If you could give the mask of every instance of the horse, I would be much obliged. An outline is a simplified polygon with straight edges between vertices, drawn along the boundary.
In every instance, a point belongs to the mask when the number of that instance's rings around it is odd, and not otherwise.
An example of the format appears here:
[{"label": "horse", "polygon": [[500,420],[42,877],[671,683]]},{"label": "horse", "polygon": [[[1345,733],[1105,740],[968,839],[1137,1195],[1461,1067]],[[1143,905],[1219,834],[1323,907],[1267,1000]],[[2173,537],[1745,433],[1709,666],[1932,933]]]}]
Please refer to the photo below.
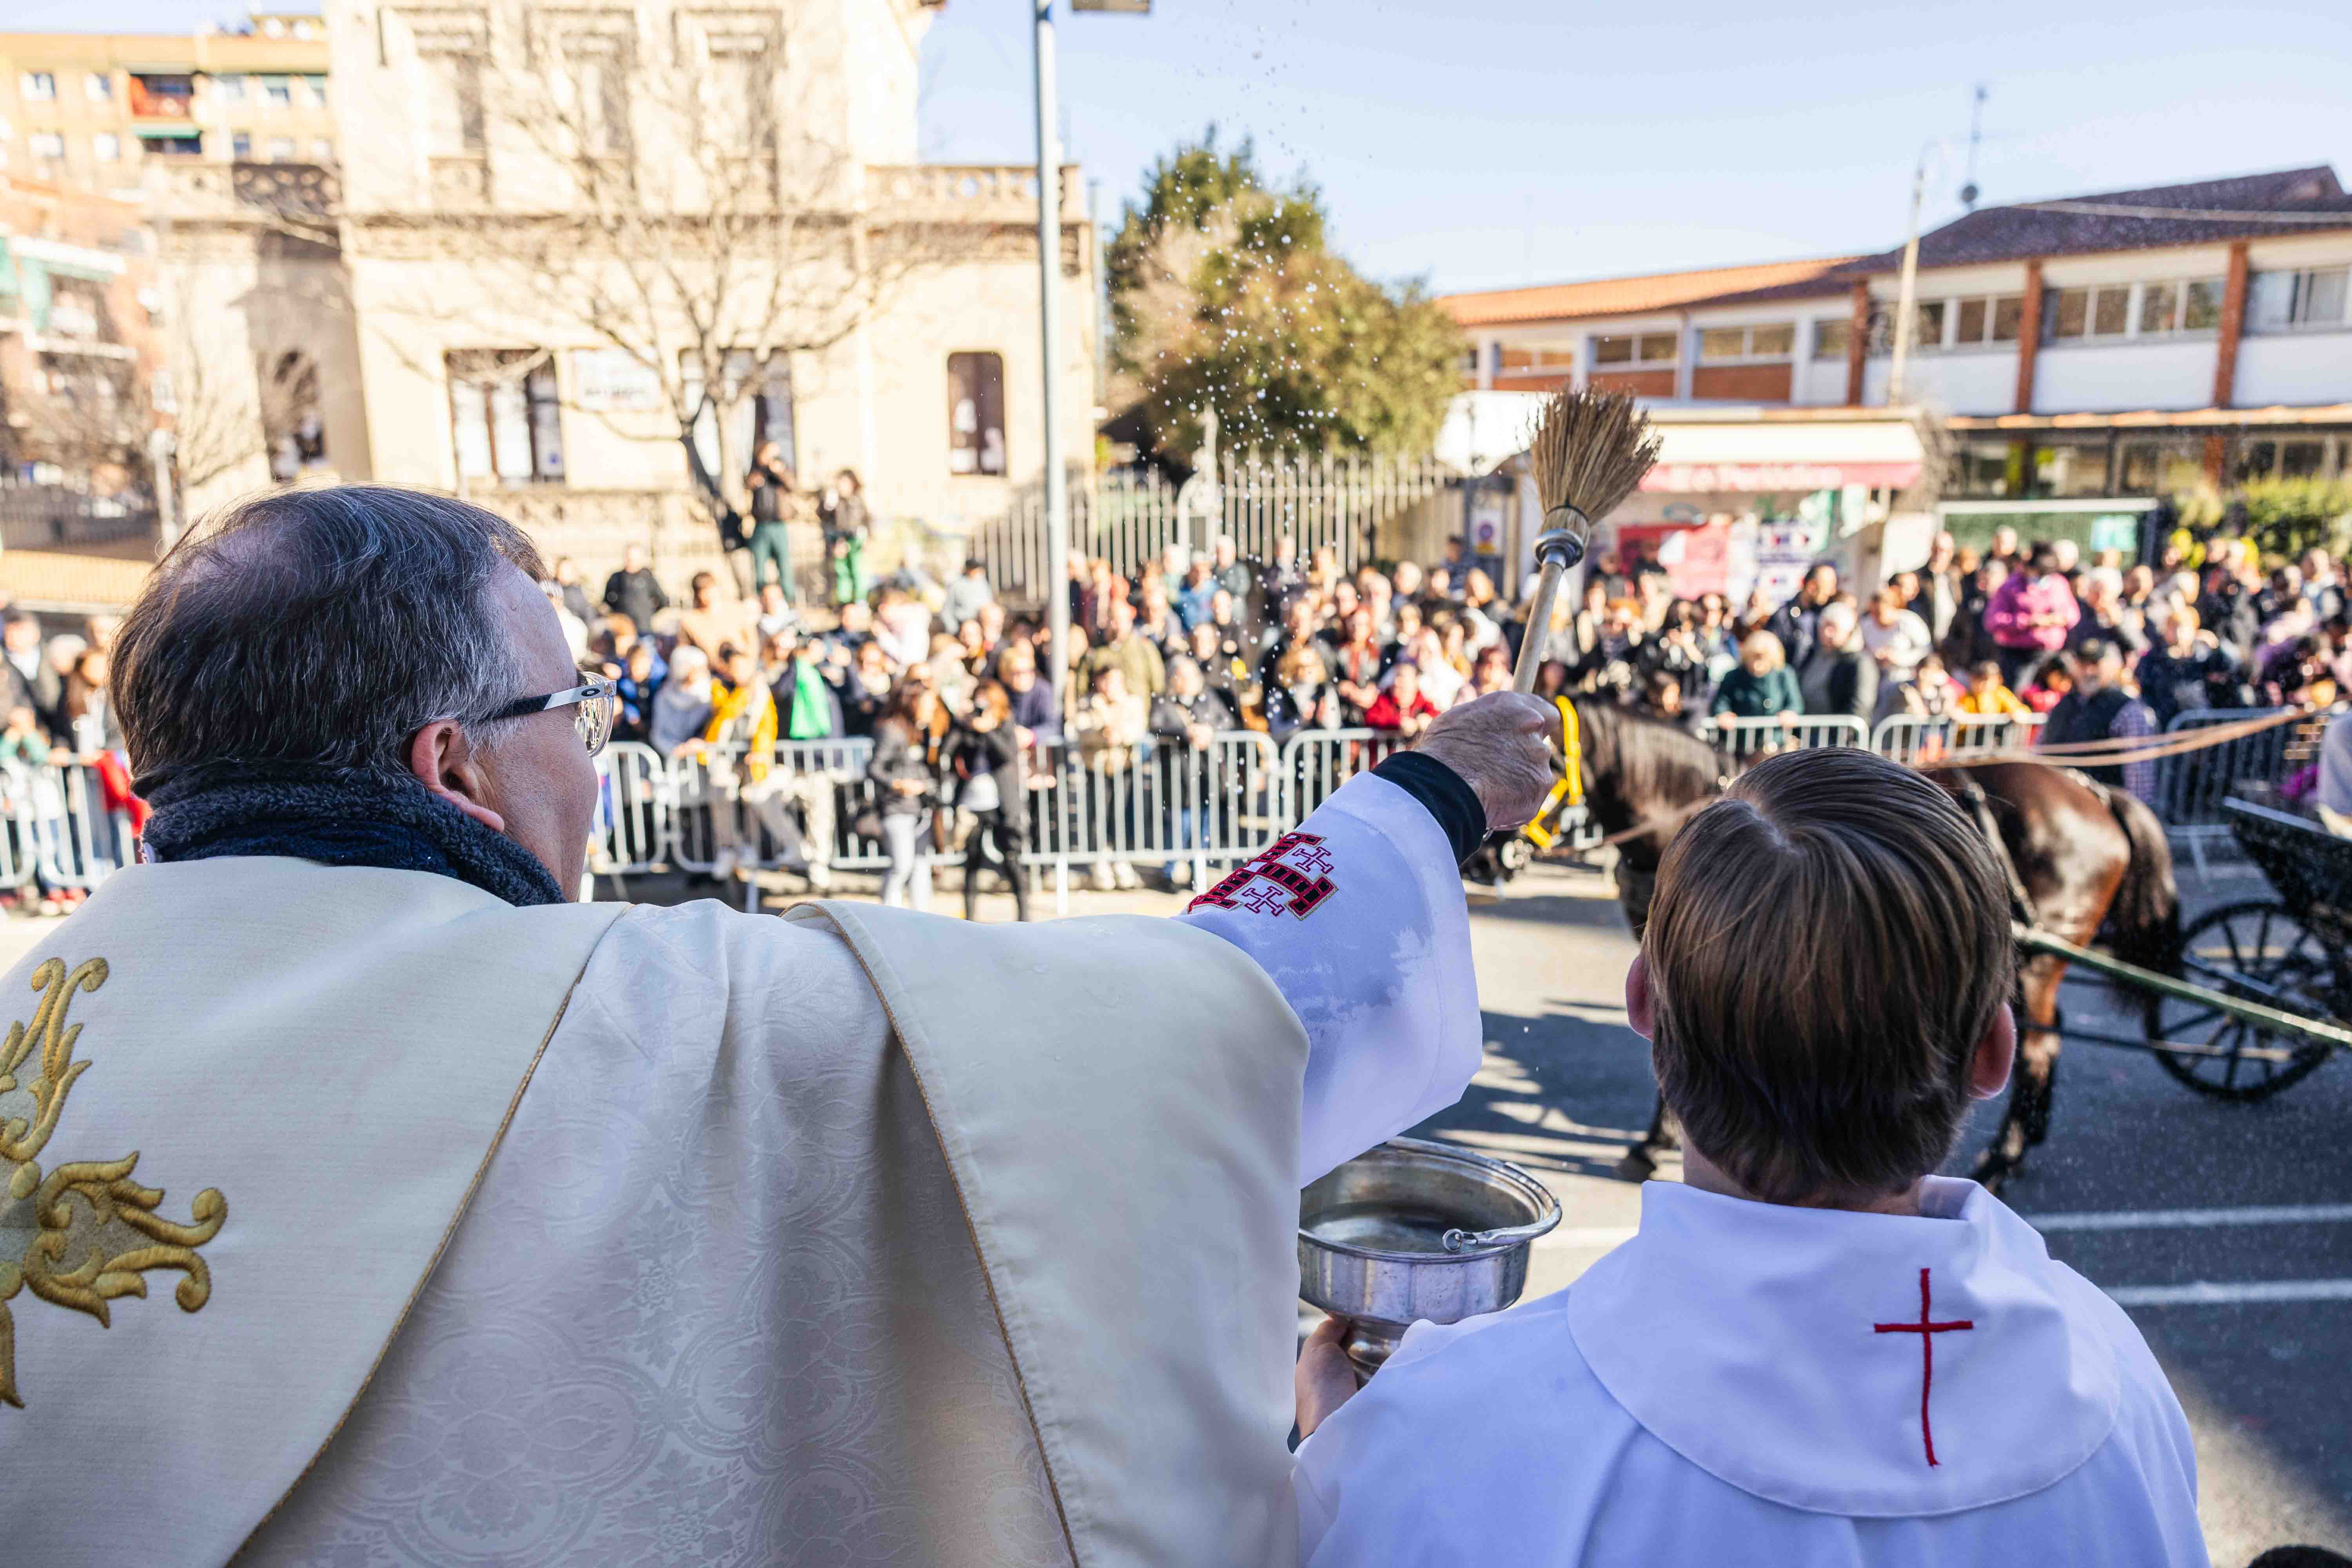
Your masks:
[{"label": "horse", "polygon": [[[2078,945],[2089,945],[2105,927],[2116,957],[2161,973],[2178,973],[2180,959],[2179,905],[2167,838],[2156,813],[2128,793],[2073,771],[2027,760],[1973,763],[1948,762],[1922,770],[1980,823],[2006,858],[2020,919]],[[1584,697],[1574,700],[1585,801],[1593,825],[1618,840],[1620,904],[1637,942],[1644,933],[1659,861],[1674,833],[1697,805],[1722,790],[1752,758],[1727,757],[1668,721]],[[2046,1140],[2060,1044],[2058,998],[2065,960],[2036,952],[2020,965],[2015,999],[2020,1023],[2019,1059],[2000,1129],[1971,1173],[1994,1191],[2021,1169],[2027,1151]],[[1654,1173],[1658,1154],[1678,1140],[1662,1101],[1644,1137],[1620,1161],[1619,1174],[1638,1181]]]}]

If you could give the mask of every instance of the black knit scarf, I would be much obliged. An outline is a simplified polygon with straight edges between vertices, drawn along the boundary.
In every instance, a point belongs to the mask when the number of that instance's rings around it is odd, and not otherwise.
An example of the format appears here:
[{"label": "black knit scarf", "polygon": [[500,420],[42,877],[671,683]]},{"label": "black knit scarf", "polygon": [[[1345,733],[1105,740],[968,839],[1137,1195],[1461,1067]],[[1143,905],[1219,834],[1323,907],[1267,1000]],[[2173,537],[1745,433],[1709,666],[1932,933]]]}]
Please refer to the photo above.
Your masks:
[{"label": "black knit scarf", "polygon": [[228,856],[289,856],[333,866],[361,866],[430,872],[460,879],[518,907],[566,902],[565,892],[543,865],[524,847],[433,795],[416,780],[281,763],[236,763],[190,770],[152,786],[146,797],[153,810],[143,837],[152,858],[171,863]]}]

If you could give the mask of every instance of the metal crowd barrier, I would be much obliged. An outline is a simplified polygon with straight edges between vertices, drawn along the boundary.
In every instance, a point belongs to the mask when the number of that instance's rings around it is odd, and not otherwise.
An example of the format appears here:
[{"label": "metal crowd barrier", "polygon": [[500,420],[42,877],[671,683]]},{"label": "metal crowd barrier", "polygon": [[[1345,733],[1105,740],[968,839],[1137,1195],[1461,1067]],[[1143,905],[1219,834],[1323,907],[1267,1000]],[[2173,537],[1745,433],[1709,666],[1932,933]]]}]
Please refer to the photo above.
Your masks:
[{"label": "metal crowd barrier", "polygon": [[[2277,783],[2284,777],[2289,746],[2301,725],[2283,723],[2253,734],[2157,761],[2157,808],[2171,837],[2186,845],[2200,872],[2204,869],[2208,844],[2230,841],[2231,833],[2221,802],[2253,781]],[[2165,729],[2168,736],[2269,717],[2284,709],[2197,709],[2178,713]]]},{"label": "metal crowd barrier", "polygon": [[1726,754],[1744,760],[1778,751],[1827,745],[1868,746],[1871,733],[1862,719],[1842,715],[1795,716],[1787,715],[1758,718],[1713,718],[1703,727],[1702,737]]},{"label": "metal crowd barrier", "polygon": [[2045,720],[2041,716],[1951,714],[1934,717],[1897,714],[1882,721],[1871,736],[1870,748],[1883,756],[1914,765],[1928,765],[1943,758],[2032,747]]},{"label": "metal crowd barrier", "polygon": [[[1066,897],[1070,868],[1120,863],[1189,867],[1194,885],[1205,885],[1211,865],[1230,865],[1266,848],[1286,821],[1275,747],[1263,733],[1223,731],[1199,749],[1158,738],[1087,756],[1058,743],[1030,753],[1024,866],[1055,870],[1057,897]],[[620,878],[673,869],[707,873],[717,863],[720,841],[715,814],[736,812],[742,867],[771,871],[804,859],[808,846],[780,843],[741,802],[743,790],[754,786],[738,752],[729,750],[666,760],[642,743],[615,742],[599,757],[600,792],[590,863],[592,873]],[[874,749],[868,739],[778,743],[764,785],[808,826],[814,800],[800,781],[818,778],[832,818],[824,863],[836,871],[879,871],[888,865],[883,843],[856,831],[860,817],[879,806],[880,795],[867,774]],[[927,866],[961,862],[959,847],[934,844],[919,857]]]},{"label": "metal crowd barrier", "polygon": [[0,889],[20,889],[36,880],[51,889],[93,889],[115,869],[133,860],[134,832],[128,813],[107,809],[103,786],[96,770],[77,763],[54,763],[0,768]]}]

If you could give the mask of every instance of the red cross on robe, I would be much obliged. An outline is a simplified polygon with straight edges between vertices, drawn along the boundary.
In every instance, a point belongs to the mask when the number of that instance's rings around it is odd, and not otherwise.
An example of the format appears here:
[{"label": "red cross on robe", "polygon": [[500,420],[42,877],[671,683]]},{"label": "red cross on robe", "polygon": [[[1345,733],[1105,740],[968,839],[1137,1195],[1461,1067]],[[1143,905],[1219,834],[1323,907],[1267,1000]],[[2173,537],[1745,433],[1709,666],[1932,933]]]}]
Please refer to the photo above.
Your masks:
[{"label": "red cross on robe", "polygon": [[1916,1322],[1883,1322],[1873,1325],[1876,1333],[1916,1333],[1920,1336],[1923,1362],[1920,1416],[1927,1463],[1931,1467],[1937,1467],[1929,1419],[1929,1403],[1933,1365],[1933,1335],[1941,1332],[1973,1330],[1972,1320],[1959,1320],[1938,1322],[1931,1321],[1929,1269],[1924,1267],[1919,1270],[1920,1316]]}]

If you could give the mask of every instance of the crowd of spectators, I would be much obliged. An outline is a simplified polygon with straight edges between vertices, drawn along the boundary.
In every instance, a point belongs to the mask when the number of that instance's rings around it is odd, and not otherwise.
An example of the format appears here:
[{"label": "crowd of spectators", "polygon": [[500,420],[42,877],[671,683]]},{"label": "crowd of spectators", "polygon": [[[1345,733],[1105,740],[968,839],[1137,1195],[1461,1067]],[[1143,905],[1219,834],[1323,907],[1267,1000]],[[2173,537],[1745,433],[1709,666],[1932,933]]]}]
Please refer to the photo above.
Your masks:
[{"label": "crowd of spectators", "polygon": [[[1054,781],[1048,748],[1100,774],[1201,753],[1222,732],[1255,730],[1278,744],[1302,730],[1366,729],[1412,739],[1451,706],[1509,686],[1526,619],[1455,547],[1445,563],[1344,571],[1333,549],[1304,555],[1286,538],[1261,562],[1220,538],[1206,553],[1173,548],[1145,570],[1122,575],[1108,560],[1072,557],[1067,571],[1070,683],[1059,706],[1049,693],[1050,632],[1042,615],[1009,613],[977,560],[943,583],[904,569],[829,613],[804,611],[772,579],[747,603],[711,573],[697,574],[676,605],[635,549],[595,599],[568,560],[547,584],[584,665],[608,674],[620,692],[615,735],[674,759],[702,758],[740,812],[719,813],[716,875],[749,866],[745,833],[756,822],[814,885],[828,885],[837,805],[824,781],[767,763],[774,742],[870,738],[874,807],[850,826],[888,850],[887,901],[927,899],[922,848],[955,840],[967,855],[966,903],[992,870],[1026,904],[1020,869],[1031,790]],[[1829,563],[1816,564],[1789,599],[1675,596],[1663,570],[1602,552],[1543,627],[1540,689],[1615,700],[1696,731],[1709,719],[1843,714],[1873,726],[1890,715],[2042,715],[2047,741],[2148,735],[2183,710],[2311,699],[2352,655],[2342,565],[2318,553],[2267,571],[2243,538],[2176,539],[2153,564],[2084,559],[2070,542],[2024,543],[2003,529],[1981,555],[1939,537],[1926,563],[1857,595]],[[1096,868],[1098,881],[1131,886],[1136,869],[1119,861]],[[2151,790],[2151,769],[2112,770],[2115,783]]]}]

